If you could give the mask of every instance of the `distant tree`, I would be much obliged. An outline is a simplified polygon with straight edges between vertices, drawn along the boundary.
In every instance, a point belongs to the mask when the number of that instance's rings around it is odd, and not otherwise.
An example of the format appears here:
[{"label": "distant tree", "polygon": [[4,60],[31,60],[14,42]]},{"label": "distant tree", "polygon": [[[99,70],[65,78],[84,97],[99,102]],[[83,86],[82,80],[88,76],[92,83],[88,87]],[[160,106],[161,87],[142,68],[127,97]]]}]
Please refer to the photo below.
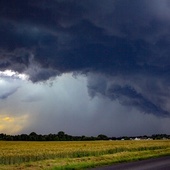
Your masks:
[{"label": "distant tree", "polygon": [[38,137],[38,136],[35,132],[31,132],[29,135],[29,140],[33,141],[37,141]]},{"label": "distant tree", "polygon": [[100,140],[108,140],[108,137],[105,135],[101,134],[99,135],[98,135],[97,139]]},{"label": "distant tree", "polygon": [[58,138],[60,138],[64,137],[65,133],[66,132],[60,131],[59,131],[57,135],[60,137]]},{"label": "distant tree", "polygon": [[57,135],[60,141],[65,141],[66,140],[66,136],[65,132],[61,131],[59,131]]},{"label": "distant tree", "polygon": [[1,133],[0,136],[0,140],[5,140],[6,136],[6,134]]},{"label": "distant tree", "polygon": [[28,141],[29,137],[27,134],[21,134],[20,136],[20,140],[24,141]]},{"label": "distant tree", "polygon": [[111,140],[116,140],[116,137],[111,137]]},{"label": "distant tree", "polygon": [[28,135],[31,136],[36,136],[38,135],[34,132],[32,132]]},{"label": "distant tree", "polygon": [[59,137],[56,135],[54,139],[54,141],[59,141]]},{"label": "distant tree", "polygon": [[125,136],[123,137],[121,138],[125,140],[130,140],[130,137],[126,136]]},{"label": "distant tree", "polygon": [[9,135],[7,135],[6,138],[7,141],[13,141],[13,136]]}]

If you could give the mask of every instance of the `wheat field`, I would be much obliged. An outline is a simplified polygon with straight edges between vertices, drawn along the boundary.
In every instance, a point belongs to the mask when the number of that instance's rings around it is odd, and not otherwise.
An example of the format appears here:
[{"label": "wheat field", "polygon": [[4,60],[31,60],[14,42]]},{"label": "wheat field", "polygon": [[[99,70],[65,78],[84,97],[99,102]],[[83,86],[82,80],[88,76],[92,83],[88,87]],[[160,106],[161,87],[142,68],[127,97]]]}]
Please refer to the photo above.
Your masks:
[{"label": "wheat field", "polygon": [[11,169],[45,169],[64,169],[69,166],[71,170],[72,169],[79,169],[89,167],[94,167],[100,165],[110,164],[116,162],[120,162],[136,160],[159,156],[170,155],[170,140],[157,140],[145,141],[140,141],[103,141],[73,142],[14,142],[0,141],[0,169],[4,170]]}]

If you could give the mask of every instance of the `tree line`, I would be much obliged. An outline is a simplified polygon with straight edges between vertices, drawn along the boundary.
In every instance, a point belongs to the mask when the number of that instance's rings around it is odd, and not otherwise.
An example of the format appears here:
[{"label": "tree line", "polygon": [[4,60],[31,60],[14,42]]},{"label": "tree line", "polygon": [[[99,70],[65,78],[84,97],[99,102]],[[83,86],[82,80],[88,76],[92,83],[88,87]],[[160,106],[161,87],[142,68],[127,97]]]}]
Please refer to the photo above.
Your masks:
[{"label": "tree line", "polygon": [[109,137],[105,135],[101,134],[96,137],[92,136],[88,137],[89,136],[75,136],[69,135],[62,131],[61,131],[56,134],[50,134],[46,135],[38,134],[34,132],[32,132],[29,134],[13,135],[9,135],[2,133],[0,135],[0,140],[7,141],[85,141],[102,140],[132,140],[136,138],[141,139],[146,139],[144,140],[151,139],[155,140],[162,139],[170,139],[170,135],[164,134],[155,134],[151,136],[143,135],[145,136],[136,136],[130,137],[126,136],[118,137]]}]

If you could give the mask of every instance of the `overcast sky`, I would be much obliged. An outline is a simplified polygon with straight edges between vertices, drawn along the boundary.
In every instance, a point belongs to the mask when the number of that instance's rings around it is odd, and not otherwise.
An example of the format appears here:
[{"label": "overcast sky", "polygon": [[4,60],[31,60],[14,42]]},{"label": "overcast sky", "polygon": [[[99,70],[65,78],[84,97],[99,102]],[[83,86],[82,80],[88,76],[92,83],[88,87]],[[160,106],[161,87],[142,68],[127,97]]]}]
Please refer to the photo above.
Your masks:
[{"label": "overcast sky", "polygon": [[104,134],[109,136],[140,135],[148,135],[160,133],[165,133],[170,134],[170,39],[170,0],[0,0],[0,133],[17,134],[35,132],[39,134],[57,133],[61,130],[70,135],[79,135],[96,136],[100,134]]}]

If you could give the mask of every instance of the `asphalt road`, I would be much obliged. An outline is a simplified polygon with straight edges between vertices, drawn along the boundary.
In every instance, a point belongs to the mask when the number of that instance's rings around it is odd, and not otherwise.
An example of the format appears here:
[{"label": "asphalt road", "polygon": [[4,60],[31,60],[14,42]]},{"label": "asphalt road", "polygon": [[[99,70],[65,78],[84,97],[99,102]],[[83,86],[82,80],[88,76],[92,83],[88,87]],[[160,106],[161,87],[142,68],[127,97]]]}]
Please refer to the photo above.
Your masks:
[{"label": "asphalt road", "polygon": [[111,166],[107,166],[98,168],[94,168],[93,170],[170,170],[170,156],[165,156],[167,157],[155,158],[154,158],[146,160],[139,161],[135,162],[125,163],[116,164]]}]

